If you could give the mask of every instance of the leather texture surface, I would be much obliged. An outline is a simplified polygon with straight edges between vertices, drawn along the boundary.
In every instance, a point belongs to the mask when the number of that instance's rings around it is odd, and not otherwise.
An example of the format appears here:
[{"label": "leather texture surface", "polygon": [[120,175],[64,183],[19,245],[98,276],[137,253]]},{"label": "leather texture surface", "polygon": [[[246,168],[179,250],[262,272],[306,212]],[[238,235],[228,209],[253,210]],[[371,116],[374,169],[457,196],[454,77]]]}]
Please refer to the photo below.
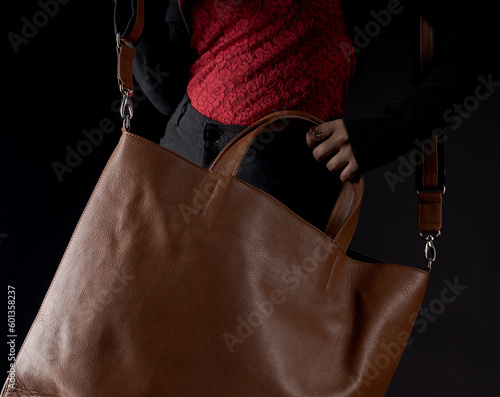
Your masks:
[{"label": "leather texture surface", "polygon": [[429,273],[410,267],[391,264],[358,262],[344,254],[357,224],[364,179],[345,184],[329,228],[330,236],[305,222],[274,198],[231,175],[249,142],[231,144],[209,171],[152,142],[124,131],[96,186],[76,228],[36,318],[16,360],[16,389],[4,387],[1,397],[124,397],[185,397],[197,396],[244,397],[383,396],[399,361],[423,297]]},{"label": "leather texture surface", "polygon": [[421,232],[430,233],[434,233],[441,230],[442,220],[442,198],[443,194],[441,192],[433,193],[421,193],[419,195],[418,227]]},{"label": "leather texture surface", "polygon": [[133,91],[134,87],[133,74],[132,66],[135,53],[135,49],[123,44],[119,47],[117,47],[117,56],[118,60],[117,67],[117,75],[118,83],[128,90]]}]

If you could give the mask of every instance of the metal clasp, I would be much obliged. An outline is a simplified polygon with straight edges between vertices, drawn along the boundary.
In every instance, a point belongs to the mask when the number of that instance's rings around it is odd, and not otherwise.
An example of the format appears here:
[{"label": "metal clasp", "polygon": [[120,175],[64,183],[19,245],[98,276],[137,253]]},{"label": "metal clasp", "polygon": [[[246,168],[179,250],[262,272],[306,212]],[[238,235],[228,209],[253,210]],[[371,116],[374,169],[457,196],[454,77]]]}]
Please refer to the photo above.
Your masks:
[{"label": "metal clasp", "polygon": [[425,233],[419,232],[421,238],[426,241],[424,248],[424,256],[427,262],[425,269],[428,272],[431,268],[433,263],[436,259],[437,255],[437,251],[434,242],[441,234],[441,231],[437,231],[439,232],[433,234],[431,233]]},{"label": "metal clasp", "polygon": [[[126,131],[130,131],[130,121],[133,116],[133,104],[132,102],[133,90],[125,88],[120,82],[119,87],[122,96],[120,108],[120,115],[123,120],[123,127]],[[119,33],[117,33],[116,38],[117,52],[119,55],[122,44],[121,38]]]},{"label": "metal clasp", "polygon": [[121,37],[120,33],[117,33],[115,37],[116,37],[116,42],[117,48],[118,50],[121,46]]},{"label": "metal clasp", "polygon": [[133,116],[133,104],[132,102],[133,90],[129,90],[120,85],[120,90],[122,94],[122,97],[120,109],[120,115],[123,120],[123,127],[126,131],[130,131],[130,121]]},{"label": "metal clasp", "polygon": [[[425,192],[430,193],[442,193],[443,197],[445,195],[446,191],[446,187],[447,186],[443,185],[442,189],[426,189],[421,193]],[[416,190],[417,197],[420,193],[422,192],[420,190]]]}]

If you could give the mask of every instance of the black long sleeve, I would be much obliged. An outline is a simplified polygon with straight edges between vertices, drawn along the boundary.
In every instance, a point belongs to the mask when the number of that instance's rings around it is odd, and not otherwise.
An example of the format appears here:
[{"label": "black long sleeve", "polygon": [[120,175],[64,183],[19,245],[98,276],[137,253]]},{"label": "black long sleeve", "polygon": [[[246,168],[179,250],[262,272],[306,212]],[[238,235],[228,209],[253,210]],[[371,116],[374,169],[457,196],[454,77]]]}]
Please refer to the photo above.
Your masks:
[{"label": "black long sleeve", "polygon": [[457,123],[460,116],[462,103],[470,95],[470,107],[475,106],[474,96],[479,101],[486,98],[493,90],[498,89],[500,83],[493,81],[500,70],[498,56],[495,43],[500,39],[499,31],[493,16],[494,10],[486,11],[492,7],[481,8],[477,2],[475,12],[470,9],[463,9],[464,25],[456,40],[442,56],[437,57],[434,63],[419,83],[409,89],[403,99],[391,101],[386,104],[382,115],[351,118],[347,116],[344,120],[355,157],[362,173],[389,163],[415,146],[416,142],[430,136],[433,130],[444,127],[451,122]]}]

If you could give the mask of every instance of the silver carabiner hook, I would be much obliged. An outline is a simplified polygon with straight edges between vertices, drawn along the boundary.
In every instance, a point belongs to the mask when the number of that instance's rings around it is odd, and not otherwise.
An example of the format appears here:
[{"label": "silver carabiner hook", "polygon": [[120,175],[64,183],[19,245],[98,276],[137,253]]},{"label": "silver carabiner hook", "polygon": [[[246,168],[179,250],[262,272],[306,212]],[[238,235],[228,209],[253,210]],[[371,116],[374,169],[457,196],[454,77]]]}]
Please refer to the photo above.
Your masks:
[{"label": "silver carabiner hook", "polygon": [[125,89],[121,86],[120,88],[122,93],[122,97],[120,109],[120,115],[123,120],[123,127],[126,131],[130,131],[130,121],[133,116],[133,107],[132,98],[133,92]]},{"label": "silver carabiner hook", "polygon": [[420,237],[426,241],[424,249],[424,256],[427,262],[425,270],[428,271],[431,269],[433,263],[436,259],[437,255],[437,251],[433,240],[437,239],[441,234],[440,230],[435,235],[429,234],[424,234],[420,231]]}]

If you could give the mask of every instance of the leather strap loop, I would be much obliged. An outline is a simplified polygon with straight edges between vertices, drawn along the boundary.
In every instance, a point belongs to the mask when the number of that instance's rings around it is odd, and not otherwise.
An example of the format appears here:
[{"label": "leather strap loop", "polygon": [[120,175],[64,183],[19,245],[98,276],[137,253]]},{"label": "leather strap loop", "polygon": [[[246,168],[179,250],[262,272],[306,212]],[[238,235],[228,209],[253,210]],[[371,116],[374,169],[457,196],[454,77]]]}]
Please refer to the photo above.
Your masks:
[{"label": "leather strap loop", "polygon": [[440,231],[442,222],[442,193],[440,192],[429,193],[419,192],[418,219],[418,226],[421,233],[436,233]]},{"label": "leather strap loop", "polygon": [[[116,27],[117,31],[117,56],[118,60],[117,73],[118,84],[122,90],[125,89],[132,93],[134,88],[133,77],[133,61],[135,53],[134,45],[139,39],[142,33],[144,26],[144,0],[136,0],[131,2],[132,13],[124,32],[119,32],[118,27]],[[118,1],[115,10],[115,20],[118,13]],[[135,20],[131,28],[130,28],[132,20]]]},{"label": "leather strap loop", "polygon": [[117,77],[119,85],[129,91],[132,92],[134,88],[133,73],[133,61],[135,53],[135,49],[126,45],[120,45],[117,49],[118,64],[117,65]]}]

